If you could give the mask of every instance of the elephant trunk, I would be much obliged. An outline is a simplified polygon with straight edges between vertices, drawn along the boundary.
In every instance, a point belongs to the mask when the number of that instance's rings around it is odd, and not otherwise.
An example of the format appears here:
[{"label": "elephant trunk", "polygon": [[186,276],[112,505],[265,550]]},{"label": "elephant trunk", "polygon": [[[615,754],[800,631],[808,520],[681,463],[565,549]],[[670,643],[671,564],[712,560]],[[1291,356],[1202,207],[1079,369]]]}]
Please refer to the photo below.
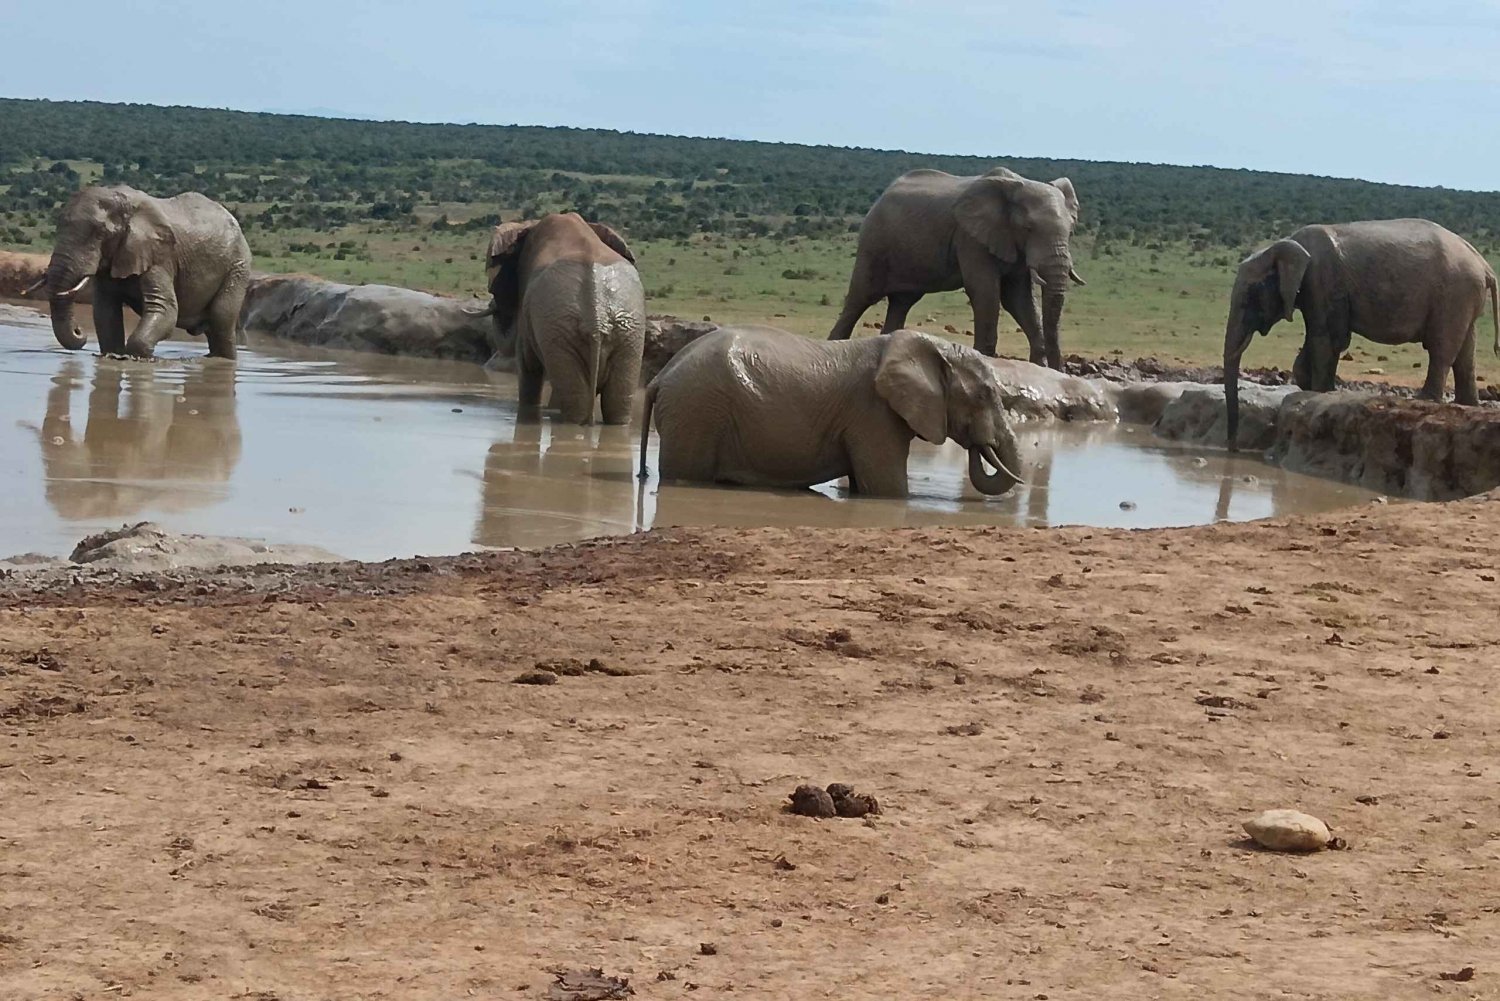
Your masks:
[{"label": "elephant trunk", "polygon": [[[987,444],[974,446],[969,449],[968,471],[970,480],[976,490],[987,496],[1002,495],[1023,481],[1017,472],[1021,467],[1020,457],[1013,435],[1003,434],[1000,439],[998,451],[995,446]],[[986,464],[994,468],[994,473],[986,468]]]},{"label": "elephant trunk", "polygon": [[65,258],[54,255],[48,266],[44,281],[49,293],[49,310],[54,336],[60,345],[69,350],[80,350],[87,343],[87,337],[73,322],[73,296],[87,280],[88,275],[78,278],[75,270]]},{"label": "elephant trunk", "polygon": [[52,328],[58,343],[67,350],[81,350],[87,342],[87,336],[73,324],[73,301],[65,296],[55,296],[50,299],[49,306]]},{"label": "elephant trunk", "polygon": [[1048,368],[1061,369],[1060,326],[1069,282],[1077,280],[1070,257],[1064,245],[1052,249],[1047,259],[1035,270],[1042,287],[1042,331]]},{"label": "elephant trunk", "polygon": [[1239,417],[1239,380],[1240,360],[1254,334],[1254,329],[1241,329],[1243,324],[1237,323],[1237,318],[1232,312],[1225,338],[1223,367],[1226,410],[1226,434],[1229,451],[1237,451],[1237,433]]}]

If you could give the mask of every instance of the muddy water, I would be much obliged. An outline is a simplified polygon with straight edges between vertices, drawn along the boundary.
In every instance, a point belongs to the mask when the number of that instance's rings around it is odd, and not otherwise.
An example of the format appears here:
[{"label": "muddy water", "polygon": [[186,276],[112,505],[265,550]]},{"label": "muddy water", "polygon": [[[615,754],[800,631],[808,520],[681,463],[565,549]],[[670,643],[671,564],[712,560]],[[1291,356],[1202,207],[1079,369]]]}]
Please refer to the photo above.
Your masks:
[{"label": "muddy water", "polygon": [[963,450],[915,442],[910,466],[913,496],[907,502],[848,497],[837,483],[798,493],[638,483],[633,475],[637,432],[620,428],[585,428],[516,419],[514,379],[488,375],[476,366],[252,344],[236,365],[204,358],[201,342],[165,342],[154,365],[60,351],[44,327],[0,326],[0,467],[7,493],[0,521],[0,556],[23,552],[66,554],[88,532],[148,518],[176,530],[314,544],[356,559],[452,553],[478,547],[538,546],[661,525],[909,526],[949,524],[1169,526],[1331,509],[1370,499],[1364,490],[1276,470],[1252,459],[1160,447],[1145,429],[1099,425],[1024,426],[1021,436],[1030,483],[1001,498],[982,499],[967,483]]}]

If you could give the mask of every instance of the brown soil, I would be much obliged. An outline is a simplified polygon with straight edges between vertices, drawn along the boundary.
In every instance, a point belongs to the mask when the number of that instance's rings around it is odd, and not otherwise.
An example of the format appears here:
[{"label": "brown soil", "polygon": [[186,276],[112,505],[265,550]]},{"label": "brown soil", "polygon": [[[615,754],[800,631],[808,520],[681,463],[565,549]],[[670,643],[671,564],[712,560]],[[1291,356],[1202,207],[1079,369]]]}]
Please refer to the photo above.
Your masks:
[{"label": "brown soil", "polygon": [[[669,531],[547,551],[316,568],[0,581],[0,992],[5,998],[428,999],[570,996],[568,984],[628,978],[637,998],[1392,998],[1493,996],[1500,973],[1499,545],[1494,496],[1443,505],[1373,505],[1334,516],[1156,532],[1084,530]],[[1325,820],[1348,849],[1294,857],[1252,850],[1239,825],[1263,808],[1297,808]],[[848,783],[879,800],[878,816],[816,820],[786,812],[787,794],[801,783]],[[527,671],[553,676],[549,685],[514,684]]]}]

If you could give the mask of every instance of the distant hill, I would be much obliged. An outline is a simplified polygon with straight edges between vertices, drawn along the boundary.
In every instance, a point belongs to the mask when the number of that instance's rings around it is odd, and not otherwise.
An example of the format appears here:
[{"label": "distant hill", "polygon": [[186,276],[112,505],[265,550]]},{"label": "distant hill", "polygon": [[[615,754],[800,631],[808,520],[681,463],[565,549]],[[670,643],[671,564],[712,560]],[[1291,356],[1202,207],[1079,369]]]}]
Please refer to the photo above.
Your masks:
[{"label": "distant hill", "polygon": [[406,226],[485,226],[502,210],[509,216],[567,206],[609,220],[637,238],[680,238],[694,233],[827,235],[848,232],[891,178],[917,165],[973,174],[1000,163],[1036,178],[1072,177],[1083,203],[1082,229],[1099,241],[1188,242],[1200,249],[1240,249],[1308,222],[1407,216],[1431,217],[1485,247],[1500,245],[1500,195],[1243,170],[1012,157],[985,158],[649,135],[571,128],[392,123],[176,107],[0,99],[0,231],[0,240],[42,223],[93,164],[99,176],[163,193],[195,188],[232,205],[249,226],[327,228],[360,221]]}]

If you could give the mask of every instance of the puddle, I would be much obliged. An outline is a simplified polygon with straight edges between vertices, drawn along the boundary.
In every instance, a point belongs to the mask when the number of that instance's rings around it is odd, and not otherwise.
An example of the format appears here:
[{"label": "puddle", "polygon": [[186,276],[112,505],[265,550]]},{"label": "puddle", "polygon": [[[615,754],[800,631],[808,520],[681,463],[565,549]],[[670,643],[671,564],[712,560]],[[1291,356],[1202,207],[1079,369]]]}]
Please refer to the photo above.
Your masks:
[{"label": "puddle", "polygon": [[462,364],[302,349],[276,342],[253,342],[234,365],[204,358],[200,342],[164,342],[155,365],[60,352],[47,329],[0,325],[0,469],[7,480],[0,553],[66,554],[82,535],[129,521],[156,520],[174,530],[312,544],[359,559],[456,553],[479,546],[541,546],[657,525],[788,526],[1051,525],[1159,527],[1327,510],[1369,500],[1370,491],[1271,468],[1253,459],[1160,445],[1146,429],[1095,424],[1023,426],[1020,436],[1031,482],[1004,497],[983,499],[968,484],[963,450],[914,442],[909,501],[850,498],[835,484],[804,492],[771,492],[647,483],[643,491],[633,475],[638,432],[621,428],[586,428],[516,421],[514,380]]}]

